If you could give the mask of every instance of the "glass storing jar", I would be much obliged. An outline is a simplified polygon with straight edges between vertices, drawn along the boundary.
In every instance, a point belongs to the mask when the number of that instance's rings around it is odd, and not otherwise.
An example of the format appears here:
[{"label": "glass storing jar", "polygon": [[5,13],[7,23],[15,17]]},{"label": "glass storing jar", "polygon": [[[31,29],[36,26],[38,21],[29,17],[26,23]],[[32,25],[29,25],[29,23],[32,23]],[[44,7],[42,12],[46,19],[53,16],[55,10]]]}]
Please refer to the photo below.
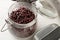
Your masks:
[{"label": "glass storing jar", "polygon": [[[9,10],[8,17],[9,15],[9,19],[7,19],[11,22],[9,23],[13,23],[12,24],[11,28],[12,26],[11,30],[14,32],[16,32],[14,33],[18,35],[16,36],[22,37],[26,37],[30,36],[35,32],[36,28],[36,23],[37,19],[36,21],[37,16],[36,12],[37,14],[36,9],[37,8],[34,8],[32,4],[24,2],[17,2],[11,6]],[[15,11],[19,9],[19,8],[23,7],[24,7],[32,11],[35,17],[31,22],[27,23],[22,23],[24,24],[20,23],[22,24],[17,23],[12,20],[11,20],[10,16],[11,16],[12,11]],[[28,21],[28,20],[27,19],[27,21]]]},{"label": "glass storing jar", "polygon": [[[36,30],[37,26],[36,28],[37,19],[36,21],[37,17],[37,11],[35,7],[31,4],[26,2],[16,2],[12,5],[11,6],[9,9],[8,14],[8,19],[5,20],[8,25],[8,29],[14,34],[19,37],[24,38],[28,37],[34,34]],[[18,18],[16,20],[16,17],[20,17]],[[29,17],[27,18],[27,15]],[[30,20],[26,20],[28,19],[29,19]]]},{"label": "glass storing jar", "polygon": [[27,2],[31,3],[36,1],[38,0],[12,0],[14,1],[23,2]]},{"label": "glass storing jar", "polygon": [[[39,0],[36,2],[36,6],[39,11],[39,13],[40,13],[48,17],[53,18],[57,17],[58,15],[58,13],[55,6],[53,5],[51,1],[47,0]],[[38,5],[37,6],[37,4],[38,4]]]}]

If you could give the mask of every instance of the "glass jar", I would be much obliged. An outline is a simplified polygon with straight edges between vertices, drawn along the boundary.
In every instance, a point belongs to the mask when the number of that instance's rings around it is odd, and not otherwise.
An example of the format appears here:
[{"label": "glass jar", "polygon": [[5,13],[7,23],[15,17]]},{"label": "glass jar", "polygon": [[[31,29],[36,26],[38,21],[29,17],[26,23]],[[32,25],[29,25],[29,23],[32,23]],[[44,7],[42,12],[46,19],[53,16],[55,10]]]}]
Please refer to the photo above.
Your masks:
[{"label": "glass jar", "polygon": [[[47,0],[39,0],[36,2],[36,6],[39,11],[39,13],[40,13],[51,18],[54,18],[58,16],[58,13],[55,7],[52,3],[51,1]],[[38,5],[37,6],[37,4],[38,4]]]},{"label": "glass jar", "polygon": [[[32,4],[24,2],[16,2],[9,8],[8,15],[8,19],[5,20],[8,25],[8,29],[11,30],[9,31],[19,37],[24,38],[28,37],[34,34],[37,28],[36,26],[37,20],[36,21],[37,17],[37,13],[36,9]],[[15,11],[21,7],[23,7],[27,8],[32,11],[35,16],[35,18],[30,22],[26,24],[20,24],[15,22],[10,18],[12,11]]]},{"label": "glass jar", "polygon": [[14,0],[12,1],[24,2],[30,2],[30,3],[38,0]]}]

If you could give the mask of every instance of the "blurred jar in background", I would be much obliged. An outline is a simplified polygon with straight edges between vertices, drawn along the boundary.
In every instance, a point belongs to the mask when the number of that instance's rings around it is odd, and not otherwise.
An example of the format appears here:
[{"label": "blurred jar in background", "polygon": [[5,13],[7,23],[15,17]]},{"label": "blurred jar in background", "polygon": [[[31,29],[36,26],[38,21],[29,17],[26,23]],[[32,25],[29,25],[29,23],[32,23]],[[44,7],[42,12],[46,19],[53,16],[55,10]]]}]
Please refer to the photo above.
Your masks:
[{"label": "blurred jar in background", "polygon": [[47,2],[49,2],[54,5],[57,11],[59,16],[60,16],[60,0],[50,0]]},{"label": "blurred jar in background", "polygon": [[30,2],[30,3],[38,0],[14,0],[12,1],[24,2]]},{"label": "blurred jar in background", "polygon": [[39,12],[41,12],[41,14],[42,14],[49,17],[54,18],[58,16],[58,15],[57,11],[55,7],[52,3],[51,1],[47,0],[39,0],[35,3],[39,5],[35,6],[38,8]]}]

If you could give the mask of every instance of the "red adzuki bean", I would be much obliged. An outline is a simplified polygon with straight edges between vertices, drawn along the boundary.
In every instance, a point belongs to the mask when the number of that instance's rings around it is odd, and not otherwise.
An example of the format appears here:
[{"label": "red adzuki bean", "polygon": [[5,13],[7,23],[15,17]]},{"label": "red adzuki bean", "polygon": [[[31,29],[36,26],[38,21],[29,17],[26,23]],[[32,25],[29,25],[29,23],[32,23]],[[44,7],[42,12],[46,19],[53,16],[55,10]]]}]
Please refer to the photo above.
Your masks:
[{"label": "red adzuki bean", "polygon": [[35,14],[34,16],[33,12],[26,8],[22,7],[21,8],[17,10],[12,12],[10,18],[15,22],[21,24],[26,24],[32,21],[35,17]]}]

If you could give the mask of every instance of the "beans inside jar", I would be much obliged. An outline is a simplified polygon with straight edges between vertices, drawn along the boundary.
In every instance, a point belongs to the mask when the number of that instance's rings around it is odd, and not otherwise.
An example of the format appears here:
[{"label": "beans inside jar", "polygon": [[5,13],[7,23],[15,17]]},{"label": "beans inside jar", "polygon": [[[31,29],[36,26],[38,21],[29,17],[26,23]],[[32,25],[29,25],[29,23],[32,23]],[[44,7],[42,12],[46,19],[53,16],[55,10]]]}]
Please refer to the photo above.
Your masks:
[{"label": "beans inside jar", "polygon": [[26,8],[22,7],[21,8],[17,10],[12,12],[10,18],[15,22],[21,24],[26,24],[30,22],[34,19],[35,19],[35,14],[34,16],[33,12]]},{"label": "beans inside jar", "polygon": [[[11,19],[15,22],[19,24],[25,24],[29,23],[35,19],[35,16],[33,12],[28,9],[24,7],[20,7],[18,10],[14,11],[13,10],[10,16],[10,20]],[[17,28],[13,26],[11,30],[16,32],[13,32],[18,35],[16,36],[24,37],[22,38],[27,37],[31,35],[35,32],[36,28],[36,23],[32,25],[30,26],[32,27],[22,28]]]}]

